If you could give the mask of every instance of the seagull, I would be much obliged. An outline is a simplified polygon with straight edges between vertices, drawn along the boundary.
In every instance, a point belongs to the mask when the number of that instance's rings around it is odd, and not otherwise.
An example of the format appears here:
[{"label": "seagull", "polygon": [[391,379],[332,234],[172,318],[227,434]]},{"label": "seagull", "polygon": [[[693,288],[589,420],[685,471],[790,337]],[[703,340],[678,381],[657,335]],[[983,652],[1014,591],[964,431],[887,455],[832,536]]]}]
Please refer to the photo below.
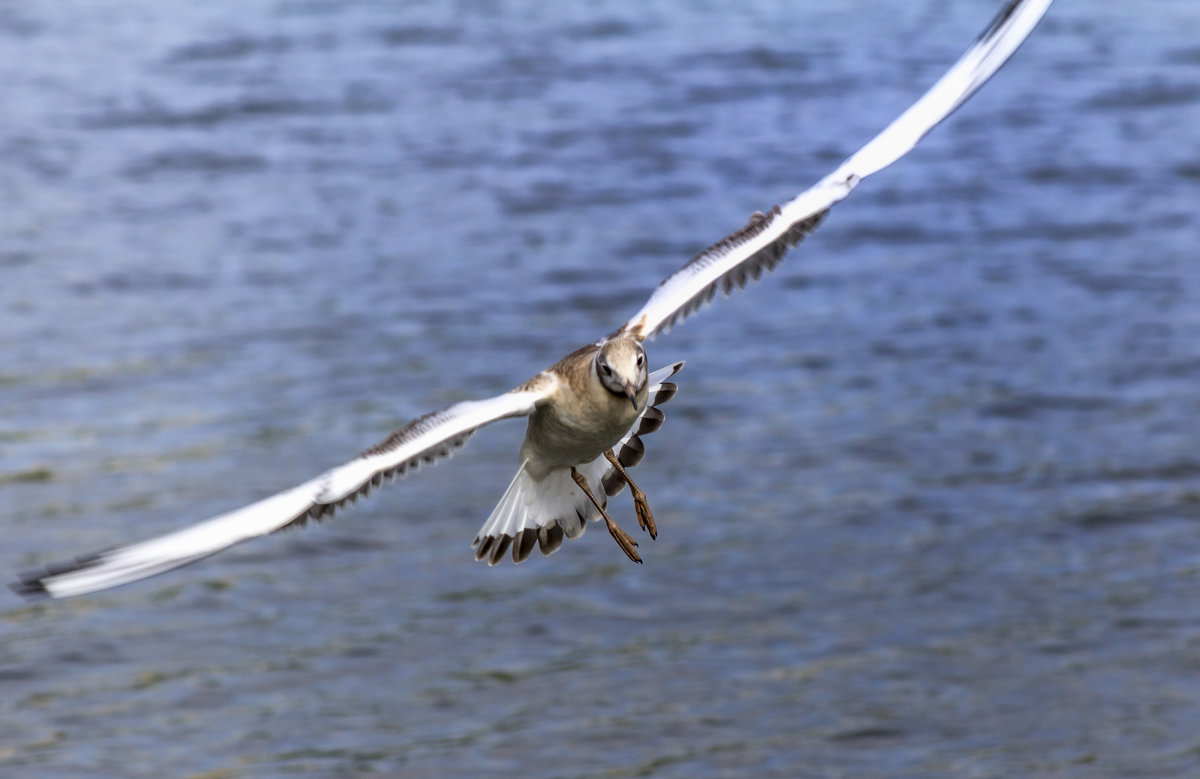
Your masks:
[{"label": "seagull", "polygon": [[146,541],[116,547],[22,573],[11,588],[28,598],[76,596],[134,582],[202,559],[247,540],[325,518],[387,481],[452,454],[480,427],[511,417],[528,417],[516,475],[473,541],[476,559],[495,565],[509,552],[517,564],[528,558],[535,547],[546,556],[583,532],[589,522],[603,520],[611,537],[630,560],[641,563],[637,541],[609,516],[606,500],[629,486],[639,527],[654,540],[658,531],[644,492],[630,478],[629,471],[644,455],[643,437],[659,429],[665,418],[661,408],[677,391],[671,379],[684,365],[680,361],[650,373],[644,343],[708,303],[719,289],[726,294],[769,271],[864,179],[897,161],[979,89],[1012,55],[1045,14],[1052,0],[1010,0],[954,65],[923,96],[825,178],[784,205],[753,215],[745,226],[710,246],[661,283],[641,309],[616,331],[573,352],[509,392],[491,398],[460,402],[421,417],[354,458],[300,485],[244,507]]}]

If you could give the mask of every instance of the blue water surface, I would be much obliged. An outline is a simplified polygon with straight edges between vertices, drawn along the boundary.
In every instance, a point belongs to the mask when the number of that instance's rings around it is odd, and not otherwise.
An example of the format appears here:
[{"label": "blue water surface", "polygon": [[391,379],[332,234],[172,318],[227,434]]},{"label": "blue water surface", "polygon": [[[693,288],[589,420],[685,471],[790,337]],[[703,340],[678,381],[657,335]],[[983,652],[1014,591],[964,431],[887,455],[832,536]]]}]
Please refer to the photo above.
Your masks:
[{"label": "blue water surface", "polygon": [[[382,491],[332,523],[247,544],[182,571],[107,593],[55,603],[0,603],[0,773],[13,776],[1066,777],[1196,776],[1200,769],[1200,221],[1200,16],[1191,0],[1059,3],[1006,70],[905,160],[866,183],[770,277],[649,344],[652,365],[688,360],[665,425],[636,471],[661,528],[636,567],[597,528],[550,558],[491,568],[473,562],[469,542],[515,471],[520,422],[484,429],[457,458]],[[931,84],[995,13],[997,2],[665,3],[154,2],[150,0],[0,6],[0,563],[6,573],[171,530],[276,492],[355,455],[413,417],[456,400],[501,393],[626,320],[661,279],[702,248],[823,176]],[[634,528],[632,505],[618,498],[613,510]]]}]

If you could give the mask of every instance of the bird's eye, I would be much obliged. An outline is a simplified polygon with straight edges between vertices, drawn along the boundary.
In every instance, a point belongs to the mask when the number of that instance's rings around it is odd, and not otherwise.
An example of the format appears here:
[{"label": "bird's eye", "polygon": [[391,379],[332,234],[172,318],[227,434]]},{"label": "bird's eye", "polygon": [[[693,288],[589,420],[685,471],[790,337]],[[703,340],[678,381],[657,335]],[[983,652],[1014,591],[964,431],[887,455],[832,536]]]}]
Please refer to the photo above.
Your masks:
[{"label": "bird's eye", "polygon": [[637,358],[637,364],[639,368],[644,366],[645,360],[645,354],[639,354]]},{"label": "bird's eye", "polygon": [[605,376],[611,376],[612,372],[611,368],[606,364],[601,363],[600,367],[603,372]]}]

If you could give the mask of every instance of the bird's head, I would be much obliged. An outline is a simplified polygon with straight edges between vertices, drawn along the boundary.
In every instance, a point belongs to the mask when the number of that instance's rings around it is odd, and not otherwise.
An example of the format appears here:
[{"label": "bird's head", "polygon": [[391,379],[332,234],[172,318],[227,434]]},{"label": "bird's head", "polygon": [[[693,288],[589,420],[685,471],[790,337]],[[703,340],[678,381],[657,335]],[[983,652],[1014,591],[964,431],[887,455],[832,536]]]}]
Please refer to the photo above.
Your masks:
[{"label": "bird's head", "polygon": [[630,337],[619,337],[606,341],[597,352],[594,361],[595,371],[604,389],[617,396],[627,398],[635,409],[639,409],[639,398],[644,397],[648,377],[645,352],[640,342]]}]

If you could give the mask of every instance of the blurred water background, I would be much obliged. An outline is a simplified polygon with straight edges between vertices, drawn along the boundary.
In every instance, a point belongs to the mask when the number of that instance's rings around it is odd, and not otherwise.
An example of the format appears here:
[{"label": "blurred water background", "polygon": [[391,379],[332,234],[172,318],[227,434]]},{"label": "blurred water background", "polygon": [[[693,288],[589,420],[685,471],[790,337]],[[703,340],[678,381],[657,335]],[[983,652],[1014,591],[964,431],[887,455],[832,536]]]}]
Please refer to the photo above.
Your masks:
[{"label": "blurred water background", "polygon": [[[913,154],[863,187],[769,278],[651,343],[651,364],[688,360],[665,425],[638,471],[662,530],[634,567],[597,528],[550,558],[490,569],[472,561],[469,543],[515,470],[520,421],[483,430],[456,459],[382,491],[332,524],[258,541],[174,574],[93,597],[30,606],[9,595],[0,609],[0,772],[7,776],[561,776],[606,777],[1196,776],[1200,768],[1200,266],[1196,258],[1200,164],[1200,17],[1192,0],[1059,3],[1008,68]],[[808,186],[895,116],[948,66],[995,12],[998,2],[684,3],[149,2],[0,3],[0,568],[7,572],[169,530],[281,490],[351,456],[415,416],[458,399],[501,392],[627,319],[659,280],[710,242]],[[634,525],[627,497],[615,509]]]}]

